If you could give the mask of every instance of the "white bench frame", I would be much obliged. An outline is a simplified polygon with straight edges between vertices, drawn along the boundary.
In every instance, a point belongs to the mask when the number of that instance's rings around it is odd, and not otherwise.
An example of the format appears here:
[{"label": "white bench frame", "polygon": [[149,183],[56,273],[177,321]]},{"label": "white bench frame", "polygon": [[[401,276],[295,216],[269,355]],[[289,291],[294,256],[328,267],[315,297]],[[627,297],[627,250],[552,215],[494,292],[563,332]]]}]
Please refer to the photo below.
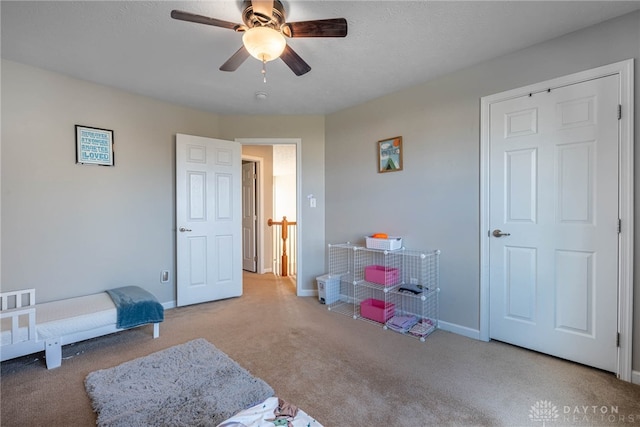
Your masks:
[{"label": "white bench frame", "polygon": [[[37,306],[35,302],[35,289],[22,290],[0,293],[0,319],[11,318],[11,343],[0,347],[0,361],[4,361],[38,352],[45,351],[47,369],[57,368],[61,365],[62,357],[62,346],[126,330],[121,328],[117,328],[115,323],[97,328],[94,328],[44,340],[38,340],[36,329],[36,316]],[[28,334],[25,340],[19,340],[20,319],[27,319],[27,325]],[[159,338],[159,323],[153,323],[153,338]]]}]

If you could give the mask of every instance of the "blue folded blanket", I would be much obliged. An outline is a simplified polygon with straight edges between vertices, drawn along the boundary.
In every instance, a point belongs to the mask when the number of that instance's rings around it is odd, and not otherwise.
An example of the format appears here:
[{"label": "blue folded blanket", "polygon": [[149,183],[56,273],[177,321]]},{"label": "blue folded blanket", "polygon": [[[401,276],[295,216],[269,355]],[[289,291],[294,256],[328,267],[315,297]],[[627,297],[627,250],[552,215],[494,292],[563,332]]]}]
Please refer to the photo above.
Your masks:
[{"label": "blue folded blanket", "polygon": [[130,328],[150,323],[158,323],[164,321],[164,308],[151,293],[137,286],[127,286],[118,288],[112,289],[106,291],[112,299],[117,309],[117,323],[115,327],[125,329]]}]

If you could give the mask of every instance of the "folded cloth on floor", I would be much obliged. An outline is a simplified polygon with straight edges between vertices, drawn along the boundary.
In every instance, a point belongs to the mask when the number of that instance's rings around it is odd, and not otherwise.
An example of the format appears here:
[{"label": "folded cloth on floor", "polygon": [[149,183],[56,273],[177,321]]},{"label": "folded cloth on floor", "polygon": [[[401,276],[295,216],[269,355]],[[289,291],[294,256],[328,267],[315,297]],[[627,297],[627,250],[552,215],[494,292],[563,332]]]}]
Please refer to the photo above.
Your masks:
[{"label": "folded cloth on floor", "polygon": [[387,327],[395,331],[406,332],[413,326],[418,322],[418,318],[415,316],[401,316],[397,315],[392,317],[386,324]]},{"label": "folded cloth on floor", "polygon": [[[276,397],[270,397],[263,402],[240,412],[218,425],[217,427],[272,427],[279,425],[297,427],[321,427],[323,425],[302,410]],[[274,419],[274,415],[279,419],[278,415],[286,415],[282,421]]]},{"label": "folded cloth on floor", "polygon": [[274,425],[285,425],[285,421],[287,426],[288,427],[293,427],[292,421],[296,416],[298,412],[298,408],[294,405],[279,398],[278,401],[278,407],[274,411],[275,418],[266,419],[266,421],[274,422]]},{"label": "folded cloth on floor", "polygon": [[422,321],[416,324],[409,329],[409,334],[419,337],[424,337],[434,330],[434,326],[433,322],[429,319],[423,319]]}]

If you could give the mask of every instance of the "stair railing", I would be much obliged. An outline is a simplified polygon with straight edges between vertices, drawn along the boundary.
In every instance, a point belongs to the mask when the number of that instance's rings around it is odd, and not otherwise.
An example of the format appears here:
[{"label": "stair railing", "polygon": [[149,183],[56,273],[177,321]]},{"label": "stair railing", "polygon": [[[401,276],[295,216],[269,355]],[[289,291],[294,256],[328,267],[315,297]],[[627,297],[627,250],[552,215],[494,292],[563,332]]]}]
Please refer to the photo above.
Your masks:
[{"label": "stair railing", "polygon": [[[274,229],[273,241],[274,243],[274,272],[285,277],[291,275],[295,276],[297,273],[296,247],[297,249],[297,230],[295,221],[288,221],[284,215],[282,221],[278,222],[268,219],[267,224]],[[288,253],[292,255],[290,259]]]}]

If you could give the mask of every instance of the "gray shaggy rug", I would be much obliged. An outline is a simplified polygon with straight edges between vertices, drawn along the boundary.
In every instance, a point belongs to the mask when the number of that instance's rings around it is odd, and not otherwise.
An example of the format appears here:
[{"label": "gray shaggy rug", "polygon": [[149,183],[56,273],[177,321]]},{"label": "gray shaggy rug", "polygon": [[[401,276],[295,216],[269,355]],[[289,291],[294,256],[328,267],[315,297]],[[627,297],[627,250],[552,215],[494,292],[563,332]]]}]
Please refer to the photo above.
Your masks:
[{"label": "gray shaggy rug", "polygon": [[221,351],[204,339],[198,339],[120,364],[112,368],[92,372],[85,378],[85,387],[98,415],[97,424],[101,426],[215,426],[240,411],[256,404],[274,395],[273,389],[261,379],[256,378]]}]

